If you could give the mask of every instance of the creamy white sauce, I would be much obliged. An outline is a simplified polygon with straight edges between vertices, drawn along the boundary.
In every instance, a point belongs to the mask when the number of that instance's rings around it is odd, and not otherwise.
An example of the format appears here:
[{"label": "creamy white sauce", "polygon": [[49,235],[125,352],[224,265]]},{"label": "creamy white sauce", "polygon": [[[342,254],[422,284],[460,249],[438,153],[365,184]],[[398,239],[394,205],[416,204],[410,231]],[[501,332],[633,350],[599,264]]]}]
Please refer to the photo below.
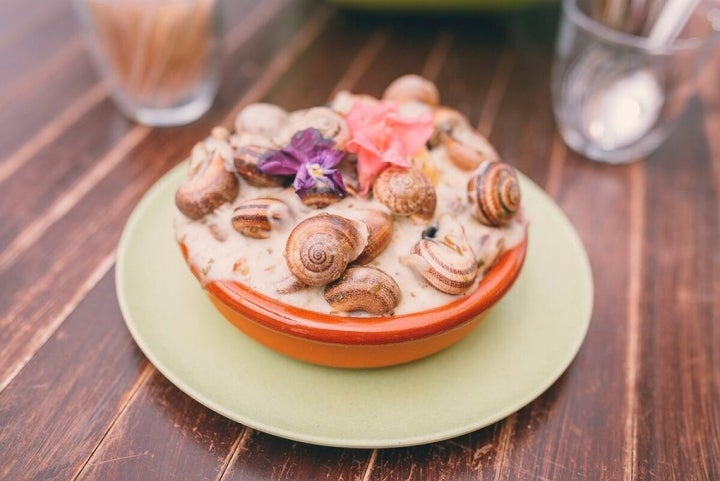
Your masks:
[{"label": "creamy white sauce", "polygon": [[[236,281],[279,301],[323,313],[330,313],[331,309],[323,297],[323,287],[308,287],[292,294],[280,294],[276,288],[291,276],[284,257],[285,244],[292,228],[303,219],[324,212],[333,213],[350,218],[360,219],[358,209],[371,208],[389,211],[377,201],[350,196],[321,210],[306,207],[290,188],[256,188],[240,179],[240,192],[234,204],[225,204],[199,221],[193,221],[177,211],[175,220],[176,238],[186,245],[189,253],[189,261],[202,271],[205,282],[220,280]],[[483,225],[471,215],[466,196],[466,186],[471,173],[460,169],[448,160],[443,148],[439,147],[430,152],[437,169],[436,190],[438,200],[434,220],[444,213],[452,213],[464,228],[468,242],[477,255],[481,241],[486,235],[491,237],[485,241],[493,244],[502,241],[506,250],[524,238],[525,222],[522,210],[506,227],[494,228]],[[427,225],[420,225],[405,217],[394,216],[393,238],[389,246],[369,264],[379,268],[394,278],[402,290],[402,300],[393,313],[398,314],[419,311],[449,303],[459,297],[438,291],[400,262],[401,257],[408,255]],[[257,197],[273,197],[286,201],[293,215],[293,219],[275,227],[267,240],[247,237],[234,230],[231,221],[234,208],[239,202]],[[460,296],[466,295],[474,290],[483,275],[479,274],[474,286]]]}]

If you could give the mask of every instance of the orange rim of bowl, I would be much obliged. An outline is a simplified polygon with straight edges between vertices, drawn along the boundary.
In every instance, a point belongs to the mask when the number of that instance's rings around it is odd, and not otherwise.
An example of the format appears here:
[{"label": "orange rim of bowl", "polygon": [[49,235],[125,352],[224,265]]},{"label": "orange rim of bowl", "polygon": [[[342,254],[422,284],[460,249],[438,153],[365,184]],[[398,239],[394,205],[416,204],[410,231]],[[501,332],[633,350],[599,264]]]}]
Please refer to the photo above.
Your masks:
[{"label": "orange rim of bowl", "polygon": [[[447,304],[421,311],[398,315],[366,317],[325,314],[297,307],[281,302],[234,281],[212,281],[205,284],[204,288],[237,313],[273,330],[318,342],[359,345],[373,345],[406,342],[434,335],[459,326],[494,305],[510,288],[518,276],[524,262],[527,248],[527,231],[522,241],[504,253],[498,261],[479,283],[475,291]],[[188,256],[187,247],[181,243],[181,249],[186,260]],[[191,265],[192,272],[198,277],[199,272]]]}]

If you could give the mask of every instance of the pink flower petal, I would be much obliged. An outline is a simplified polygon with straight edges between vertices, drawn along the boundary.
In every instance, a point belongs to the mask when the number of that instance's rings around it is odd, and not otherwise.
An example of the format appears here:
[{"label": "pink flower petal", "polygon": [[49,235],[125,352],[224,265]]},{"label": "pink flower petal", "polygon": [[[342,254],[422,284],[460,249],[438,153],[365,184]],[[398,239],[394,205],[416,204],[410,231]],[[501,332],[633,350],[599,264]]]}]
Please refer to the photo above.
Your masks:
[{"label": "pink flower petal", "polygon": [[358,175],[361,195],[367,195],[375,179],[388,165],[394,164],[409,168],[411,155],[418,151],[425,143],[432,133],[433,129],[432,116],[427,112],[415,118],[406,118],[399,115],[396,104],[388,102],[374,103],[359,101],[353,104],[345,119],[352,135],[351,139],[346,145],[347,150],[358,154]]}]

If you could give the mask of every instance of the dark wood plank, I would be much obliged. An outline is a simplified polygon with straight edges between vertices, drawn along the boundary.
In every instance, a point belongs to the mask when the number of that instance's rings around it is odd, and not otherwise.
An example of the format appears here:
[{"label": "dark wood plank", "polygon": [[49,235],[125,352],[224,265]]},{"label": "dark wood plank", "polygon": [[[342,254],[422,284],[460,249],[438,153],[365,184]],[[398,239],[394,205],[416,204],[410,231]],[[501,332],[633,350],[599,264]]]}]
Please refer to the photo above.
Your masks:
[{"label": "dark wood plank", "polygon": [[[219,478],[228,459],[235,450],[245,428],[203,407],[180,391],[153,368],[152,372],[123,412],[114,422],[100,447],[78,473],[77,480],[134,480],[170,480],[179,478],[211,481]],[[137,405],[144,407],[139,411],[134,410]]]},{"label": "dark wood plank", "polygon": [[11,161],[10,157],[26,143],[37,137],[39,131],[54,120],[62,112],[71,108],[97,84],[97,78],[83,47],[80,37],[75,37],[56,49],[54,57],[17,80],[0,94],[0,120],[4,127],[0,133],[0,155]]},{"label": "dark wood plank", "polygon": [[[0,78],[0,93],[36,67],[48,61],[60,47],[77,35],[78,29],[71,2],[67,0],[62,0],[60,5],[49,7],[43,14],[32,17],[25,29],[14,29],[6,36],[0,39],[0,49],[4,54],[0,56],[0,71],[4,73]],[[27,4],[19,8],[29,8]],[[43,7],[36,10],[45,10]]]},{"label": "dark wood plank", "polygon": [[[5,162],[17,163],[16,157],[28,157],[26,150],[38,151],[32,143],[50,143],[47,136],[55,137],[71,125],[91,107],[99,103],[105,97],[96,95],[92,92],[97,88],[98,77],[90,61],[89,54],[79,34],[55,48],[52,57],[45,62],[39,62],[0,93],[0,122],[5,126],[0,132],[0,156],[7,157]],[[237,33],[233,30],[256,6],[254,1],[245,1],[224,2],[224,18],[228,35]],[[0,166],[0,183],[5,179],[4,166]],[[23,54],[21,50],[11,55]],[[228,45],[233,50],[238,46]]]},{"label": "dark wood plank", "polygon": [[[100,162],[112,162],[112,168],[81,197],[75,199],[61,198],[60,202],[71,202],[72,209],[56,223],[47,226],[40,238],[20,251],[0,273],[0,282],[3,286],[0,305],[1,344],[9,346],[0,353],[0,381],[11,374],[25,356],[43,342],[47,329],[54,330],[58,314],[96,267],[99,261],[112,253],[126,218],[144,191],[167,170],[186,156],[192,144],[202,137],[233,108],[239,94],[254,86],[256,78],[249,78],[239,71],[231,71],[226,79],[221,97],[208,115],[195,124],[174,129],[156,130],[144,137],[135,126],[133,136],[142,137],[137,145],[131,144],[130,151],[118,154],[115,159],[105,159]],[[281,36],[274,27],[289,18],[308,18],[316,11],[314,2],[300,1],[285,9],[235,54],[240,58],[249,58],[261,65],[266,65],[272,60],[272,52],[291,41],[294,32],[290,31]],[[11,202],[16,203],[24,198],[21,191]],[[254,91],[261,96],[270,85]],[[118,121],[124,125],[128,122],[114,112]],[[113,126],[103,123],[101,127],[113,132]],[[63,277],[63,283],[53,282],[59,276]],[[17,319],[25,320],[21,326]],[[84,172],[75,172],[78,177]]]},{"label": "dark wood plank", "polygon": [[[504,29],[496,16],[477,19],[480,24],[477,28],[469,27],[452,29],[452,44],[436,80],[441,96],[441,103],[457,110],[466,115],[471,123],[476,126],[480,123],[491,88],[503,61],[508,62],[505,58],[512,59],[513,53],[505,49]],[[504,91],[498,92],[500,99],[504,98]],[[488,121],[495,122],[494,117]]]},{"label": "dark wood plank", "polygon": [[241,448],[223,477],[222,481],[251,481],[255,480],[278,481],[315,480],[362,480],[372,452],[365,450],[352,450],[320,447],[302,443],[298,443],[278,438],[256,431],[251,431],[251,435],[242,440]]},{"label": "dark wood plank", "polygon": [[720,348],[720,332],[718,304],[720,293],[720,242],[719,205],[708,144],[704,140],[703,118],[699,102],[694,102],[687,120],[647,162],[647,215],[643,258],[641,335],[638,383],[638,415],[640,419],[637,444],[638,480],[658,479],[709,480],[720,478]]},{"label": "dark wood plank", "polygon": [[[506,55],[510,56],[511,68],[510,77],[503,100],[498,107],[498,114],[489,138],[504,160],[515,166],[531,178],[542,185],[546,183],[548,172],[547,165],[551,154],[555,127],[550,96],[550,69],[552,57],[552,44],[553,32],[537,28],[552,20],[554,10],[543,9],[531,10],[522,15],[504,17],[504,24],[510,39],[506,45]],[[530,28],[534,19],[536,28]]]},{"label": "dark wood plank", "polygon": [[557,200],[579,232],[590,258],[596,293],[592,319],[588,334],[578,355],[559,382],[537,401],[518,413],[516,426],[512,431],[512,449],[506,456],[503,479],[623,479],[627,460],[624,456],[628,441],[625,428],[628,420],[626,386],[628,365],[626,355],[631,334],[628,324],[628,311],[634,307],[628,289],[633,273],[629,270],[630,233],[636,220],[628,213],[633,189],[643,189],[631,182],[629,168],[596,164],[567,151]]},{"label": "dark wood plank", "polygon": [[113,276],[112,271],[103,278],[97,289],[80,304],[78,308],[54,334],[42,350],[0,395],[0,479],[71,479],[83,464],[116,415],[118,407],[125,403],[140,375],[149,365],[136,347],[123,322],[115,298]]},{"label": "dark wood plank", "polygon": [[368,94],[379,97],[390,82],[399,76],[411,73],[421,73],[436,40],[439,30],[433,27],[423,18],[410,18],[400,22],[395,16],[356,15],[352,21],[362,24],[369,24],[388,31],[389,36],[380,53],[373,60],[369,67],[358,80],[353,92]]},{"label": "dark wood plank", "polygon": [[21,32],[37,31],[36,28],[38,24],[52,18],[59,10],[68,8],[69,2],[64,0],[60,1],[54,1],[41,8],[27,8],[28,4],[22,0],[8,0],[0,3],[0,52],[7,47],[8,41]]}]

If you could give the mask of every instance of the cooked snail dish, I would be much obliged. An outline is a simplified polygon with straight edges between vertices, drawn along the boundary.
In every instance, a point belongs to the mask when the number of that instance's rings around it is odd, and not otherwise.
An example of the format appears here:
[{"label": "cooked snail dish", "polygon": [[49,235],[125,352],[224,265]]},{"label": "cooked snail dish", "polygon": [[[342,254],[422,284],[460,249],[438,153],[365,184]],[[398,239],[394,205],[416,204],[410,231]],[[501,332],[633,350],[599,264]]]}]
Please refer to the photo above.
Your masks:
[{"label": "cooked snail dish", "polygon": [[521,188],[515,169],[503,159],[462,113],[440,103],[438,88],[429,80],[408,74],[392,82],[380,98],[342,91],[326,105],[288,112],[280,106],[264,103],[248,104],[236,117],[231,130],[218,126],[189,152],[187,176],[176,191],[175,233],[193,273],[202,284],[231,281],[286,305],[330,315],[376,317],[399,315],[440,307],[472,292],[506,251],[525,240],[527,223],[521,201]]}]

